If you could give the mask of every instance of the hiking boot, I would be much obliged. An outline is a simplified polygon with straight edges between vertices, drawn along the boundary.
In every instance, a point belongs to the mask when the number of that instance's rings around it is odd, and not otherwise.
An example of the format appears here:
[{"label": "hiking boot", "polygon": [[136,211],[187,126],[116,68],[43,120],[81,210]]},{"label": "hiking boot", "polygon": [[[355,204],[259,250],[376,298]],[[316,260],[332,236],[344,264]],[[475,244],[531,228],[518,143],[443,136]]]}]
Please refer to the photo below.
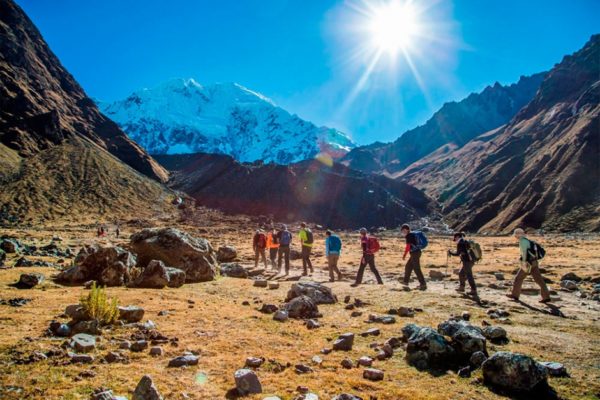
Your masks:
[{"label": "hiking boot", "polygon": [[356,283],[356,282],[350,285],[352,287],[357,287],[361,284],[360,283]]},{"label": "hiking boot", "polygon": [[472,290],[468,292],[467,295],[469,296],[478,297],[478,295],[477,291],[474,291]]},{"label": "hiking boot", "polygon": [[308,274],[306,271],[302,273],[302,276],[307,276]]},{"label": "hiking boot", "polygon": [[506,296],[506,297],[510,299],[515,301],[519,301],[519,298],[515,296],[510,293],[508,293],[504,295]]},{"label": "hiking boot", "polygon": [[465,287],[461,286],[460,286],[456,288],[455,291],[460,293],[464,293],[465,291]]},{"label": "hiking boot", "polygon": [[418,290],[422,291],[426,291],[427,290],[427,286],[425,285],[420,285],[418,288]]},{"label": "hiking boot", "polygon": [[546,298],[548,299],[542,299],[538,302],[543,303],[545,303],[543,304],[549,303],[551,302],[551,298]]},{"label": "hiking boot", "polygon": [[335,282],[335,279],[332,277],[330,277],[329,282]]}]

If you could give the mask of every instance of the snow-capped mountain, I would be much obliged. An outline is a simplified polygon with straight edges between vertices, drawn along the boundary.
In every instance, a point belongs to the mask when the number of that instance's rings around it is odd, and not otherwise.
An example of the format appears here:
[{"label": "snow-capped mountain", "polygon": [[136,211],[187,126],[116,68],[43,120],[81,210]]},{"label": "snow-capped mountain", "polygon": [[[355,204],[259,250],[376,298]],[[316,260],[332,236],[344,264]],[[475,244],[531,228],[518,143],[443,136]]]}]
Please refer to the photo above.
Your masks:
[{"label": "snow-capped mountain", "polygon": [[151,89],[145,89],[135,92],[125,99],[111,103],[98,102],[100,108],[104,114],[113,120],[135,141],[152,154],[186,154],[199,152],[225,154],[243,162],[261,161],[287,164],[312,158],[321,152],[326,152],[334,158],[339,158],[355,147],[354,142],[344,133],[325,127],[319,127],[294,115],[275,105],[273,101],[260,94],[235,83],[221,83],[203,86],[192,79],[174,79]]}]

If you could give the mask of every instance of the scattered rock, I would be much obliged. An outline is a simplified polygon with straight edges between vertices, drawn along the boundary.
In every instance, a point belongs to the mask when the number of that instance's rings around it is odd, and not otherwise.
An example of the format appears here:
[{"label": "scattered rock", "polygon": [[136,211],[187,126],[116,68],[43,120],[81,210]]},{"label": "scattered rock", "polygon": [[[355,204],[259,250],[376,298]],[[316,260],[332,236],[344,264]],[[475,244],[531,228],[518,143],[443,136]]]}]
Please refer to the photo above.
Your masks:
[{"label": "scattered rock", "polygon": [[319,322],[313,319],[310,319],[306,321],[306,325],[308,329],[315,329],[320,327],[320,326]]},{"label": "scattered rock", "polygon": [[262,304],[261,308],[258,310],[262,313],[269,314],[275,313],[278,309],[279,308],[275,305],[273,304]]},{"label": "scattered rock", "polygon": [[332,304],[337,303],[338,299],[337,298],[330,288],[319,283],[313,282],[300,282],[293,284],[287,294],[286,301],[291,301],[291,300],[302,296],[306,296],[312,299],[317,305],[322,304]]},{"label": "scattered rock", "polygon": [[397,312],[398,316],[403,317],[414,317],[415,313],[415,311],[411,308],[403,307],[401,307],[397,309]]},{"label": "scattered rock", "polygon": [[30,289],[42,283],[45,279],[44,275],[40,273],[24,273],[26,274],[21,274],[19,280],[16,285],[17,287],[22,288]]},{"label": "scattered rock", "polygon": [[164,351],[162,347],[158,346],[154,346],[150,348],[150,350],[149,354],[152,356],[162,356],[164,353]]},{"label": "scattered rock", "polygon": [[120,342],[119,348],[125,350],[129,350],[131,347],[131,342],[127,340]]},{"label": "scattered rock", "polygon": [[462,319],[465,321],[469,321],[471,317],[471,314],[467,311],[463,311],[461,315]]},{"label": "scattered rock", "polygon": [[457,373],[459,377],[463,378],[467,378],[471,377],[471,370],[469,366],[461,368],[460,368]]},{"label": "scattered rock", "polygon": [[265,360],[264,358],[254,357],[248,357],[245,362],[245,366],[249,368],[258,368],[263,364]]},{"label": "scattered rock", "polygon": [[366,356],[363,356],[358,359],[358,365],[366,367],[371,367],[373,363],[374,360],[370,357]]},{"label": "scattered rock", "polygon": [[83,353],[91,351],[95,349],[96,345],[96,340],[94,336],[84,333],[80,333],[73,336],[69,342],[69,346],[79,352],[83,352]]},{"label": "scattered rock", "polygon": [[348,351],[352,350],[353,345],[354,341],[354,334],[352,333],[346,333],[341,335],[334,341],[333,346],[333,350],[342,351]]},{"label": "scattered rock", "polygon": [[253,285],[255,287],[259,287],[264,288],[268,287],[268,281],[264,279],[256,279],[258,280],[254,280]]},{"label": "scattered rock", "polygon": [[143,270],[141,274],[136,278],[132,285],[132,286],[140,288],[150,288],[161,289],[165,287],[177,288],[182,286],[186,280],[186,273],[182,270],[177,268],[167,267],[161,260],[151,260]]},{"label": "scattered rock", "polygon": [[84,354],[69,353],[68,355],[72,363],[91,363],[94,361],[94,357],[92,355]]},{"label": "scattered rock", "polygon": [[230,262],[236,259],[237,257],[237,250],[234,246],[226,245],[218,248],[217,253],[217,258],[218,262],[222,263],[226,262]]},{"label": "scattered rock", "polygon": [[137,340],[139,341],[134,341],[131,345],[130,350],[133,352],[140,352],[146,350],[148,347],[148,342],[145,340]]},{"label": "scattered rock", "polygon": [[362,333],[361,334],[362,337],[373,336],[379,336],[380,334],[380,329],[378,328],[371,328],[366,331]]},{"label": "scattered rock", "polygon": [[342,393],[344,394],[340,394],[332,398],[332,400],[363,400],[363,398],[350,394]]},{"label": "scattered rock", "polygon": [[220,272],[222,276],[245,279],[249,276],[248,272],[243,266],[238,263],[224,263],[220,265]]},{"label": "scattered rock", "polygon": [[240,369],[235,372],[234,377],[237,391],[240,395],[244,396],[250,394],[262,393],[262,386],[255,372],[249,369]]},{"label": "scattered rock", "polygon": [[497,352],[485,361],[482,365],[484,384],[514,392],[527,392],[531,391],[539,384],[547,381],[547,370],[530,357],[522,354],[507,352]]},{"label": "scattered rock", "polygon": [[289,318],[302,319],[316,318],[320,317],[317,305],[310,297],[304,296],[300,296],[294,298],[287,303],[284,304],[284,310],[287,311]]},{"label": "scattered rock", "polygon": [[475,369],[480,368],[483,363],[487,358],[486,354],[480,351],[479,351],[472,354],[469,361],[471,366]]},{"label": "scattered rock", "polygon": [[392,324],[396,322],[396,320],[393,316],[389,315],[382,315],[382,316],[374,314],[370,314],[367,322],[372,323]]},{"label": "scattered rock", "polygon": [[132,400],[162,400],[163,398],[160,394],[154,383],[152,379],[149,375],[144,375],[136,387],[132,396]]},{"label": "scattered rock", "polygon": [[0,243],[0,250],[3,250],[4,252],[9,254],[13,253],[17,253],[19,249],[19,245],[18,245],[17,241],[10,239],[3,239]]},{"label": "scattered rock", "polygon": [[191,354],[187,354],[185,355],[179,356],[170,360],[168,366],[169,367],[177,367],[190,366],[197,365],[199,360],[200,359],[196,356]]},{"label": "scattered rock", "polygon": [[444,368],[454,356],[454,350],[448,341],[440,334],[431,328],[419,328],[418,331],[413,328],[417,326],[407,327],[403,328],[403,333],[405,337],[410,334],[406,350],[406,358],[408,363],[420,370]]},{"label": "scattered rock", "polygon": [[131,236],[131,248],[138,255],[139,266],[145,266],[153,260],[159,260],[170,266],[184,271],[186,275],[186,283],[200,282],[214,280],[217,268],[216,254],[210,243],[205,239],[193,237],[186,233],[173,228],[145,229]]},{"label": "scattered rock", "polygon": [[71,304],[73,305],[68,305],[65,309],[65,315],[70,318],[73,322],[77,322],[89,319],[89,316],[83,307],[79,304]]},{"label": "scattered rock", "polygon": [[280,285],[278,282],[269,282],[268,287],[268,289],[273,290],[279,289]]},{"label": "scattered rock", "polygon": [[321,365],[323,361],[323,360],[320,356],[314,355],[311,360],[313,364],[317,365]]},{"label": "scattered rock", "polygon": [[560,285],[560,287],[565,289],[569,291],[574,291],[578,289],[578,286],[576,282],[571,280],[561,280]]},{"label": "scattered rock", "polygon": [[344,359],[340,362],[342,363],[340,363],[342,367],[346,369],[350,369],[354,367],[354,363],[351,359],[347,358]]},{"label": "scattered rock", "polygon": [[313,370],[311,367],[304,364],[296,364],[295,367],[295,372],[302,374],[307,373],[313,372]]},{"label": "scattered rock", "polygon": [[77,334],[81,333],[91,335],[100,335],[101,333],[100,323],[97,319],[90,320],[80,321],[71,326],[71,334]]},{"label": "scattered rock", "polygon": [[436,281],[440,281],[444,279],[446,277],[444,273],[440,271],[434,270],[430,270],[429,272],[429,276],[431,280]]},{"label": "scattered rock", "polygon": [[582,281],[583,279],[579,276],[573,272],[570,272],[565,274],[559,279],[562,281],[572,281],[578,283]]},{"label": "scattered rock", "polygon": [[569,375],[566,368],[563,364],[555,362],[540,362],[541,365],[546,368],[548,375],[554,377],[568,377]]},{"label": "scattered rock", "polygon": [[113,363],[122,362],[126,360],[126,359],[121,353],[114,351],[110,351],[112,352],[108,352],[104,357],[104,360],[108,363]]},{"label": "scattered rock", "polygon": [[504,281],[505,279],[505,277],[503,273],[497,272],[495,273],[494,274],[494,275],[497,281]]},{"label": "scattered rock", "polygon": [[354,311],[349,315],[354,318],[362,316],[363,313],[360,311]]},{"label": "scattered rock", "polygon": [[273,318],[273,320],[280,322],[284,322],[288,320],[289,316],[287,311],[285,310],[278,310],[274,313]]},{"label": "scattered rock", "polygon": [[141,321],[143,318],[145,311],[142,307],[131,305],[127,306],[118,306],[119,314],[119,319],[125,321],[129,323],[135,323]]},{"label": "scattered rock", "polygon": [[366,368],[363,372],[363,377],[368,380],[374,381],[378,381],[383,380],[384,376],[384,372],[380,370],[371,368]]},{"label": "scattered rock", "polygon": [[507,333],[505,329],[499,326],[488,326],[483,329],[483,335],[489,340],[493,343],[498,344],[506,344],[508,341]]}]

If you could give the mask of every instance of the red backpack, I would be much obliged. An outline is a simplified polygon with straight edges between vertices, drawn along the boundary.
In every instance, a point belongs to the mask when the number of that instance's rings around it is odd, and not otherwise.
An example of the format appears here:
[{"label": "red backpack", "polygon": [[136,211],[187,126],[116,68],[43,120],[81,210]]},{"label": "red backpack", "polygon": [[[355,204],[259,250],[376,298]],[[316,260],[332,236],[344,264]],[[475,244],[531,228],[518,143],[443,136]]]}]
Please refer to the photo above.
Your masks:
[{"label": "red backpack", "polygon": [[264,233],[261,233],[257,235],[256,241],[257,247],[261,249],[266,248],[267,242],[267,241],[266,237]]},{"label": "red backpack", "polygon": [[380,245],[378,239],[375,237],[373,237],[369,236],[367,242],[367,249],[368,253],[373,254],[374,254],[380,250]]}]

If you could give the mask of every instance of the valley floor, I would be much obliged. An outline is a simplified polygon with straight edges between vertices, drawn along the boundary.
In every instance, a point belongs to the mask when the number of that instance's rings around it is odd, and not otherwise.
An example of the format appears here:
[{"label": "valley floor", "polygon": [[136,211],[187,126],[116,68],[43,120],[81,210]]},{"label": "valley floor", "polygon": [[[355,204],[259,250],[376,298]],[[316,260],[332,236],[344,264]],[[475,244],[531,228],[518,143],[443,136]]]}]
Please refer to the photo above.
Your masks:
[{"label": "valley floor", "polygon": [[[504,298],[505,289],[492,289],[488,285],[509,285],[518,257],[518,249],[512,237],[478,237],[484,251],[484,260],[475,267],[481,298],[489,303],[482,306],[455,293],[457,260],[451,260],[447,271],[453,275],[450,280],[429,283],[429,290],[404,292],[398,282],[403,266],[400,255],[404,247],[396,232],[387,232],[381,235],[382,249],[376,258],[386,285],[378,287],[367,270],[365,284],[357,288],[350,287],[357,269],[361,253],[354,233],[342,233],[346,246],[340,261],[344,281],[327,283],[322,232],[315,232],[315,272],[310,278],[331,287],[340,300],[339,304],[318,306],[323,315],[320,329],[308,330],[301,321],[274,322],[272,316],[256,311],[262,303],[282,304],[293,281],[281,279],[281,287],[275,290],[253,287],[250,279],[220,278],[213,282],[185,285],[181,288],[160,290],[108,288],[109,296],[117,296],[121,305],[139,305],[146,309],[144,320],[151,319],[163,335],[179,338],[178,346],[164,345],[165,355],[153,358],[148,352],[128,353],[129,363],[106,364],[100,361],[107,352],[118,349],[120,339],[129,339],[133,328],[115,328],[103,335],[92,364],[70,364],[66,358],[54,358],[30,364],[18,363],[35,351],[59,348],[63,340],[43,335],[50,321],[59,317],[67,305],[76,303],[87,291],[81,287],[63,287],[52,282],[53,268],[25,267],[0,269],[0,299],[23,297],[33,300],[20,308],[0,304],[0,398],[87,399],[94,388],[109,387],[116,395],[129,396],[142,376],[149,373],[166,399],[223,399],[234,386],[233,374],[250,356],[270,358],[257,372],[263,386],[263,394],[248,398],[261,399],[271,394],[290,400],[297,395],[297,386],[305,386],[324,400],[341,393],[353,393],[365,399],[493,399],[502,398],[482,384],[481,372],[477,371],[469,378],[460,378],[452,371],[439,375],[418,371],[406,364],[402,347],[390,360],[374,362],[374,367],[385,371],[384,381],[372,382],[362,378],[362,368],[344,369],[339,364],[346,356],[354,360],[364,355],[375,356],[370,344],[401,335],[400,329],[408,323],[435,327],[450,316],[470,311],[472,324],[480,326],[483,320],[494,323],[485,312],[489,307],[506,309],[510,314],[509,321],[500,324],[507,330],[510,342],[504,346],[488,344],[490,354],[502,350],[526,353],[541,361],[556,361],[566,364],[571,378],[549,378],[550,384],[563,399],[593,399],[600,394],[600,303],[560,290],[558,283],[564,273],[573,272],[584,278],[600,276],[600,237],[556,235],[539,238],[549,252],[543,264],[552,289],[557,291],[553,304],[561,310],[565,317],[549,315],[550,308],[539,304],[536,294],[523,295],[520,304]],[[215,248],[226,243],[237,246],[242,265],[252,266],[251,236],[255,225],[250,220],[225,219],[219,223],[209,219],[204,226],[179,226],[195,235],[208,238]],[[62,237],[61,247],[70,246],[76,250],[83,244],[97,241],[126,244],[128,236],[140,228],[122,227],[122,239],[95,239],[93,227],[66,226],[36,230],[0,230],[0,234],[13,235],[28,244],[46,244],[56,235]],[[426,277],[433,270],[444,272],[446,268],[446,249],[452,245],[448,237],[433,237],[422,261]],[[369,313],[385,314],[388,309],[401,306],[423,308],[414,318],[399,318],[391,325],[365,323]],[[48,278],[42,285],[30,290],[21,290],[11,287],[23,272],[41,271]],[[354,350],[320,354],[340,333],[356,332]],[[199,352],[199,366],[167,369],[168,360],[187,351]],[[352,318],[342,301],[346,295],[369,303],[359,309],[364,315]],[[299,363],[312,365],[314,373],[296,374],[293,366]],[[374,327],[381,328],[381,337],[362,337],[358,334]],[[298,279],[301,272],[301,261],[293,261],[292,279]],[[316,354],[324,360],[320,366],[310,363]],[[497,281],[494,272],[503,272],[507,281]],[[279,372],[276,362],[292,366]],[[581,285],[589,294],[591,282]],[[524,287],[536,288],[529,278]],[[12,265],[16,257],[9,257],[7,265]],[[164,309],[168,314],[159,316]]]}]

